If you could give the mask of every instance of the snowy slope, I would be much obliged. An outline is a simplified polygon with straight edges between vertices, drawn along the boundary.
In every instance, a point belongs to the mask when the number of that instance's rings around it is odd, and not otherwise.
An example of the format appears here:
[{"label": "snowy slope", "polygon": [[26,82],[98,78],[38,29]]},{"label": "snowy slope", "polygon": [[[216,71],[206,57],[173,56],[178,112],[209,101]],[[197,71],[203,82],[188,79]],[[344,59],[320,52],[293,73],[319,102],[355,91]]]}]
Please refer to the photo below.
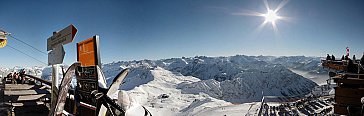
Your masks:
[{"label": "snowy slope", "polygon": [[103,69],[107,76],[108,82],[112,81],[113,75],[115,75],[124,68],[130,68],[131,72],[125,80],[125,84],[120,88],[123,90],[130,90],[141,85],[149,83],[155,79],[151,71],[157,68],[161,68],[169,71],[178,76],[194,76],[202,81],[190,82],[182,82],[178,84],[177,89],[180,89],[182,93],[193,94],[205,93],[212,97],[223,100],[235,103],[242,103],[258,101],[262,98],[262,91],[265,96],[303,96],[311,91],[316,85],[315,83],[292,72],[283,66],[265,62],[266,61],[260,61],[248,56],[240,55],[235,56],[227,57],[213,57],[199,56],[191,58],[177,58],[157,60],[155,61],[149,60],[118,62],[104,65]]},{"label": "snowy slope", "polygon": [[[176,75],[175,73],[171,72],[159,67],[156,68],[151,70],[147,77],[148,78],[152,78],[154,79],[146,84],[144,84],[127,91],[128,94],[130,95],[149,110],[151,111],[153,115],[159,116],[163,115],[167,116],[180,115],[185,116],[189,115],[193,115],[199,112],[204,109],[208,109],[214,107],[231,105],[231,103],[227,102],[213,98],[208,95],[203,93],[195,94],[183,94],[181,90],[177,88],[178,84],[183,83],[188,83],[197,82],[201,80],[194,77],[188,76]],[[163,94],[170,96],[167,98],[163,98],[159,97]]]},{"label": "snowy slope", "polygon": [[[140,103],[153,113],[153,115],[163,115],[170,116],[179,115],[183,116],[198,115],[204,116],[209,115],[229,115],[238,116],[247,114],[256,115],[257,112],[260,105],[260,103],[246,103],[238,105],[235,105],[229,102],[217,99],[209,95],[209,93],[215,93],[212,91],[199,91],[205,88],[216,86],[221,82],[212,79],[206,80],[201,80],[197,78],[190,76],[184,76],[178,73],[169,71],[159,67],[154,68],[150,68],[149,73],[142,77],[150,81],[148,83],[135,87],[127,92]],[[200,83],[204,82],[205,86],[184,87],[184,86],[195,85],[194,83]],[[163,98],[159,97],[163,94],[170,96],[167,98]],[[249,88],[246,90],[254,90],[254,88]],[[133,83],[135,81],[129,81],[129,83]],[[233,92],[235,90],[229,89]],[[148,65],[141,65],[144,66],[150,66]],[[229,83],[228,85],[234,85]],[[228,88],[232,88],[231,86]]]}]

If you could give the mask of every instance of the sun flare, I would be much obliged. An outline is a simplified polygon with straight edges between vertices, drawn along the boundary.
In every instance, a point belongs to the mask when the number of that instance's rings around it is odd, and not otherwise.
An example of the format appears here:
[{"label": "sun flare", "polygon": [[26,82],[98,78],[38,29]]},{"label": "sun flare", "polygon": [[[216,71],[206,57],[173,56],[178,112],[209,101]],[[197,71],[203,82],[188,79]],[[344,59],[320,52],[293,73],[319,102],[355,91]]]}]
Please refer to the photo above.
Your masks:
[{"label": "sun flare", "polygon": [[268,5],[268,0],[263,0],[264,5],[266,9],[266,13],[264,13],[253,11],[245,11],[237,13],[233,13],[233,15],[239,15],[254,16],[261,17],[265,19],[257,28],[256,31],[259,32],[261,31],[263,27],[264,27],[269,23],[270,23],[274,31],[277,35],[280,35],[279,32],[277,25],[277,21],[280,20],[290,21],[290,17],[283,16],[279,16],[278,13],[289,1],[290,0],[285,0],[281,1],[275,9],[270,8],[269,3]]},{"label": "sun flare", "polygon": [[269,11],[265,14],[262,15],[265,17],[265,21],[268,22],[275,23],[276,20],[280,18],[277,14],[275,14],[277,13],[272,10],[267,10]]}]

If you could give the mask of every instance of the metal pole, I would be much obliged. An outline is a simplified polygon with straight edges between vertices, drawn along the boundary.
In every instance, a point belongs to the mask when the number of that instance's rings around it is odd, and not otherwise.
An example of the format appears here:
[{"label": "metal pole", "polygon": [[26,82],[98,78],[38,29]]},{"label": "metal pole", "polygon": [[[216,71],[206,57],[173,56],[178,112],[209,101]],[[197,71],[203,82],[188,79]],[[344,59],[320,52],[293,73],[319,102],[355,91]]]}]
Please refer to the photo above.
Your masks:
[{"label": "metal pole", "polygon": [[360,78],[360,74],[359,76],[360,72],[360,63],[357,63],[357,68],[358,66],[357,70],[358,74],[358,80]]},{"label": "metal pole", "polygon": [[52,94],[51,99],[51,106],[55,105],[57,101],[58,91],[59,88],[58,87],[59,83],[58,85],[59,74],[58,76],[59,69],[59,65],[57,64],[53,65],[52,66],[52,87],[51,87],[52,89],[51,96]]},{"label": "metal pole", "polygon": [[[59,68],[58,64],[54,64],[53,66],[52,64],[52,79],[51,94],[51,107],[55,107],[54,105],[56,104],[58,96],[58,72],[59,69],[58,66]],[[53,36],[54,35],[58,32],[53,32]]]}]

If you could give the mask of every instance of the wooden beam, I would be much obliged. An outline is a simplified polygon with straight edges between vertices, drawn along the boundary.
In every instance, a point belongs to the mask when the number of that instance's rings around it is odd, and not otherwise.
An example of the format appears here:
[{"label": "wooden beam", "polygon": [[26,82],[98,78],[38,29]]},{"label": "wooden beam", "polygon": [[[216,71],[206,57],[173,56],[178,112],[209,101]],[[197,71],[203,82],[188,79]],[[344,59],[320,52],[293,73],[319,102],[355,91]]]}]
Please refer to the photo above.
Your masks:
[{"label": "wooden beam", "polygon": [[44,102],[38,101],[34,102],[36,101],[32,102],[28,102],[16,103],[5,103],[8,105],[15,107],[29,106],[33,106],[42,105],[44,104]]},{"label": "wooden beam", "polygon": [[35,85],[21,84],[6,84],[5,86],[5,90],[20,90],[35,89],[46,89],[49,87],[39,85]]},{"label": "wooden beam", "polygon": [[4,94],[9,96],[12,95],[28,95],[43,94],[49,94],[51,93],[50,90],[46,90],[36,89],[34,90],[25,90],[11,91],[4,91]]},{"label": "wooden beam", "polygon": [[348,97],[335,95],[335,102],[340,105],[351,106],[359,106],[363,105],[361,103],[361,97]]},{"label": "wooden beam", "polygon": [[347,70],[347,66],[346,63],[347,65],[346,61],[340,61],[342,60],[338,61],[324,60],[321,61],[323,67],[331,69],[333,69],[341,71]]},{"label": "wooden beam", "polygon": [[334,82],[338,83],[351,84],[364,85],[364,79],[352,78],[345,78],[347,79],[335,77],[331,79],[334,79]]},{"label": "wooden beam", "polygon": [[33,101],[40,100],[42,98],[50,98],[50,94],[39,94],[35,95],[31,95],[15,96],[9,96],[5,97],[5,100],[8,101],[16,102],[27,101]]},{"label": "wooden beam", "polygon": [[335,87],[335,94],[338,96],[348,97],[352,97],[359,98],[364,97],[364,88],[355,89],[351,88],[345,88],[339,87]]}]

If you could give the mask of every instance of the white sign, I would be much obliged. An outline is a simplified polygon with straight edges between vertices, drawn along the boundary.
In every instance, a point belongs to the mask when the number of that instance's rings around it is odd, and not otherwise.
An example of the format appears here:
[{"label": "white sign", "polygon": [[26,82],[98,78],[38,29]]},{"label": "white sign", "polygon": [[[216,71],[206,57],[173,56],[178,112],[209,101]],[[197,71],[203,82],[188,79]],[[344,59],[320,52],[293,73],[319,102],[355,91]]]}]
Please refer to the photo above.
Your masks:
[{"label": "white sign", "polygon": [[64,51],[63,45],[58,45],[57,47],[52,50],[52,51],[48,53],[48,65],[61,64],[62,64],[64,59],[65,53],[65,49]]},{"label": "white sign", "polygon": [[62,45],[72,42],[74,38],[76,33],[77,33],[77,29],[72,25],[69,26],[62,30],[54,34],[54,35],[47,39],[47,51],[49,51],[56,47],[58,45]]}]

